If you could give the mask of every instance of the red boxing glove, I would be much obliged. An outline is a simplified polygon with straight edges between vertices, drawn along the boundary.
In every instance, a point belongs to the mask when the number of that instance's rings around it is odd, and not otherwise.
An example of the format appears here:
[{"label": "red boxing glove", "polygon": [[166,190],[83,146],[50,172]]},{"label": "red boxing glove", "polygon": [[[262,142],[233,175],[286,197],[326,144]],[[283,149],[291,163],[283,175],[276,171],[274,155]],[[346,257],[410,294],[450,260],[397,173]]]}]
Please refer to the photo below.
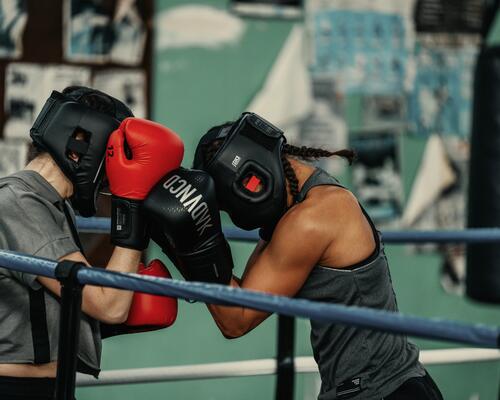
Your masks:
[{"label": "red boxing glove", "polygon": [[183,143],[179,136],[171,130],[155,122],[137,118],[126,118],[116,130],[109,136],[106,155],[106,172],[112,195],[112,213],[111,220],[112,224],[111,235],[112,242],[117,245],[141,250],[146,248],[149,240],[145,221],[142,215],[142,201],[147,195],[153,186],[167,173],[179,167],[183,158],[184,148]]},{"label": "red boxing glove", "polygon": [[152,121],[136,118],[126,118],[121,124],[110,136],[108,141],[106,163],[106,171],[110,186],[111,193],[122,198],[141,200],[145,198],[153,186],[167,173],[179,167],[182,161],[184,149],[183,143],[177,134],[168,128]]},{"label": "red boxing glove", "polygon": [[[139,331],[165,328],[171,325],[175,322],[177,315],[177,299],[175,298],[148,294],[139,292],[135,292],[133,298],[126,325],[135,329],[139,328]],[[172,278],[165,265],[159,260],[155,259],[146,266],[141,263],[139,266],[138,274],[146,276],[150,276],[166,278]]]},{"label": "red boxing glove", "polygon": [[[124,334],[137,333],[157,330],[168,327],[175,322],[177,315],[177,299],[175,298],[147,294],[138,292],[134,292],[133,298],[127,321],[122,324],[100,324],[102,339]],[[140,263],[138,273],[142,275],[171,278],[169,271],[161,261],[157,260],[152,260],[147,267]]]}]

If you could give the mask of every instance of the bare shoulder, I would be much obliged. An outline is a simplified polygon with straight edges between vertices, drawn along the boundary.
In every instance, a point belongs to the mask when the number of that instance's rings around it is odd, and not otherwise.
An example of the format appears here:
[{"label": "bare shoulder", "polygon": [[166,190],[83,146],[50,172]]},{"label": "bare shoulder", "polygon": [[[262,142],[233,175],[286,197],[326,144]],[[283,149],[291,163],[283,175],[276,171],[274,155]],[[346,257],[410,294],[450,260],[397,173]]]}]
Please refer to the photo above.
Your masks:
[{"label": "bare shoulder", "polygon": [[280,221],[276,229],[276,233],[279,233],[279,237],[286,237],[290,239],[295,236],[301,240],[306,240],[311,239],[320,241],[329,237],[334,233],[334,227],[339,226],[339,222],[352,218],[356,213],[360,213],[360,208],[356,198],[352,193],[345,189],[333,186],[321,186],[312,189],[305,200],[290,208]]},{"label": "bare shoulder", "polygon": [[280,233],[272,237],[277,239],[272,247],[278,249],[282,255],[285,250],[295,257],[307,257],[308,263],[312,262],[339,267],[351,265],[365,258],[372,253],[375,245],[372,229],[368,220],[365,216],[357,199],[349,190],[340,187],[324,185],[312,188],[304,201],[291,208],[280,221],[275,232]]},{"label": "bare shoulder", "polygon": [[303,204],[310,209],[311,218],[320,221],[320,225],[327,225],[331,233],[332,226],[341,226],[350,221],[357,218],[362,217],[362,213],[361,208],[357,199],[352,192],[344,188],[336,186],[325,186],[317,186],[311,190]]},{"label": "bare shoulder", "polygon": [[297,204],[290,208],[279,222],[278,228],[284,228],[288,232],[292,230],[298,232],[302,235],[307,234],[314,234],[318,229],[318,223],[321,218],[322,213],[319,206],[309,201],[304,201]]}]

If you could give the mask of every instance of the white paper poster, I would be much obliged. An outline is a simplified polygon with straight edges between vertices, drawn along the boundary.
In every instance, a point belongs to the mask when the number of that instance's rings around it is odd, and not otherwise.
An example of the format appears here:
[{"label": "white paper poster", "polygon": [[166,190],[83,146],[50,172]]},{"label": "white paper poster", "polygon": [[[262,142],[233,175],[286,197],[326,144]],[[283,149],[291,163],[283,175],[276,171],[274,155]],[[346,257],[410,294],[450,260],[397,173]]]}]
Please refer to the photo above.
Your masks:
[{"label": "white paper poster", "polygon": [[29,139],[29,130],[53,89],[60,91],[68,86],[75,85],[89,86],[91,74],[89,68],[58,65],[43,66],[38,64],[24,63],[12,63],[7,66],[5,80],[5,96],[4,101],[6,120],[4,127],[4,138],[13,138]]},{"label": "white paper poster", "polygon": [[93,83],[93,87],[106,93],[124,102],[132,111],[136,117],[147,118],[146,76],[143,70],[129,70],[111,69],[97,72],[94,76]]},{"label": "white paper poster", "polygon": [[357,159],[352,168],[352,177],[353,191],[370,216],[377,222],[379,227],[393,227],[397,225],[402,212],[403,193],[402,186],[398,132],[383,131],[377,133],[373,132],[357,135],[351,139],[351,147],[356,151]]},{"label": "white paper poster", "polygon": [[138,10],[138,2],[134,0],[118,0],[113,3],[79,0],[64,0],[64,53],[67,60],[74,62],[105,63],[112,62],[131,66],[139,65],[143,58],[146,39],[146,31],[145,24]]},{"label": "white paper poster", "polygon": [[0,2],[0,58],[19,58],[22,54],[22,40],[27,20],[27,9],[26,0],[12,1],[14,0],[10,0]]},{"label": "white paper poster", "polygon": [[0,140],[0,178],[9,175],[22,169],[26,165],[27,153],[28,149],[27,147],[27,143],[23,141],[17,141],[11,142]]}]

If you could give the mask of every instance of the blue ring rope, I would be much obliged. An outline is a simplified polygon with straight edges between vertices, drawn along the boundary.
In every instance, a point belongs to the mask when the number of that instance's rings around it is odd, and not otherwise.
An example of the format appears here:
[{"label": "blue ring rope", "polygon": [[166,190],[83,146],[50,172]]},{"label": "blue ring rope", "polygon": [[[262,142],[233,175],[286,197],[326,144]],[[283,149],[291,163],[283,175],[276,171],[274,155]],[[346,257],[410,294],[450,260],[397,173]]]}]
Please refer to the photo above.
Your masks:
[{"label": "blue ring rope", "polygon": [[[431,339],[435,339],[492,348],[500,348],[500,327],[445,320],[440,318],[425,318],[380,310],[326,303],[267,294],[221,285],[142,276],[135,274],[127,274],[95,268],[81,268],[77,275],[80,283],[104,286],[201,301],[208,303],[226,305],[233,304],[265,311],[326,322],[344,324]],[[0,262],[3,267],[28,273],[53,277],[57,263],[46,259],[42,259],[3,250],[0,250]]]},{"label": "blue ring rope", "polygon": [[[401,244],[410,243],[477,243],[500,242],[500,228],[477,228],[473,229],[462,230],[428,231],[410,231],[406,230],[390,231],[383,232],[382,237],[385,243]],[[77,227],[81,232],[96,233],[109,233],[110,229],[110,219],[101,217],[85,218],[77,217]],[[235,228],[224,228],[224,234],[228,240],[245,241],[258,241],[258,236],[257,231],[246,231]]]}]

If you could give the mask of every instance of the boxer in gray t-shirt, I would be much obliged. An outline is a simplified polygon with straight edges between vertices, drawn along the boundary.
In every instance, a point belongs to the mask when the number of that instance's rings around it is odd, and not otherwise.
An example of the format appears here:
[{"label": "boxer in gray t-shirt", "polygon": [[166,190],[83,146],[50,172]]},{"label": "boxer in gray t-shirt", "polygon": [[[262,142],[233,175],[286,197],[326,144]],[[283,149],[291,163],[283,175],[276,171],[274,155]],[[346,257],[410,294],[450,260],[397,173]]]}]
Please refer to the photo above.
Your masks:
[{"label": "boxer in gray t-shirt", "polygon": [[[66,200],[83,216],[93,216],[96,211],[95,201],[103,178],[107,144],[110,137],[120,135],[121,143],[129,141],[131,155],[127,159],[127,166],[134,165],[133,173],[129,173],[117,158],[125,159],[123,144],[113,152],[118,156],[106,163],[106,168],[112,166],[113,176],[108,176],[111,192],[119,197],[122,206],[138,200],[127,195],[136,188],[147,193],[146,181],[152,187],[160,177],[168,172],[164,157],[177,162],[169,168],[178,168],[183,152],[176,158],[166,154],[165,147],[173,142],[164,139],[175,136],[182,147],[182,142],[166,128],[148,121],[136,119],[123,103],[97,90],[81,87],[68,87],[61,93],[53,91],[30,132],[35,150],[32,159],[25,169],[0,180],[0,248],[59,261],[65,259],[88,264],[80,249],[74,221],[74,215]],[[60,283],[55,279],[16,272],[0,267],[0,396],[3,400],[44,399],[53,399],[57,364]],[[82,320],[80,329],[77,370],[97,376],[100,368],[101,345],[98,321],[110,324],[120,324],[126,322],[133,300],[143,294],[94,286],[84,286],[82,298]],[[133,215],[127,214],[125,206],[122,215],[129,224],[125,234],[112,231],[111,237],[115,247],[106,269],[121,272],[138,272],[141,252],[147,245],[149,239],[139,210]],[[132,174],[141,175],[140,187],[129,187],[126,183],[136,184],[138,179],[130,180]],[[149,321],[143,309],[138,310],[146,326]],[[141,157],[149,161],[140,165],[136,160]],[[117,182],[121,180],[129,180],[120,186]],[[119,186],[122,192],[113,188]]]},{"label": "boxer in gray t-shirt", "polygon": [[[37,172],[24,170],[0,180],[0,204],[2,204],[2,214],[0,220],[0,248],[12,250],[54,260],[58,260],[70,254],[80,251],[74,241],[64,210],[68,206],[56,190]],[[57,361],[59,317],[59,304],[56,298],[47,291],[43,290],[35,275],[10,270],[0,267],[0,327],[0,363],[27,363],[42,364]],[[95,320],[85,317],[81,321],[78,358],[82,364],[79,369],[98,375],[101,349],[99,330]]]}]

